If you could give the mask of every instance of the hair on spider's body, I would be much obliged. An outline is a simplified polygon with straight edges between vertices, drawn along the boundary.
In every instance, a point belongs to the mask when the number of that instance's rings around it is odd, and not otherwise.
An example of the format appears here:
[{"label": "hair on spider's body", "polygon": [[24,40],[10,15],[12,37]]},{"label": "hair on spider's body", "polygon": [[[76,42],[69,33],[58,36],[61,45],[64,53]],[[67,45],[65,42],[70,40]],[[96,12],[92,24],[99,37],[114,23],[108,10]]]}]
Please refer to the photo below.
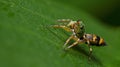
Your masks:
[{"label": "hair on spider's body", "polygon": [[[81,23],[83,22],[79,20],[77,21],[73,21],[69,19],[62,19],[57,21],[65,24],[59,25],[53,25],[53,27],[58,28],[62,28],[67,31],[73,32],[73,33],[66,41],[63,47],[66,49],[68,49],[78,44],[79,43],[84,43],[88,45],[89,46],[90,56],[92,52],[92,50],[91,46],[105,46],[106,44],[104,41],[104,39],[94,34],[86,34],[85,31],[85,27],[83,23]],[[71,45],[66,48],[65,48],[67,44],[68,44],[71,39],[75,40],[75,42]]]}]

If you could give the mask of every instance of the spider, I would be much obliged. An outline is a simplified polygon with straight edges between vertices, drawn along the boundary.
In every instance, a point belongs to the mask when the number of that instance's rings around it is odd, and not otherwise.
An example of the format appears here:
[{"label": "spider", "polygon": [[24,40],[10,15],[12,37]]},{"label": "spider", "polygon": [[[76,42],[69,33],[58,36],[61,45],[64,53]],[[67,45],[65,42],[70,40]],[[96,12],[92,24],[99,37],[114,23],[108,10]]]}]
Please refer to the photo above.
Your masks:
[{"label": "spider", "polygon": [[[106,44],[103,38],[94,34],[89,34],[85,33],[85,26],[81,20],[74,21],[69,19],[61,19],[57,21],[61,23],[60,25],[53,25],[54,28],[62,28],[67,31],[70,32],[72,32],[71,36],[67,39],[63,46],[63,48],[68,49],[78,44],[79,43],[84,43],[88,45],[89,49],[89,52],[91,56],[92,50],[91,46],[105,46]],[[67,48],[66,46],[69,42],[71,39],[75,40],[75,42],[69,46]]]}]

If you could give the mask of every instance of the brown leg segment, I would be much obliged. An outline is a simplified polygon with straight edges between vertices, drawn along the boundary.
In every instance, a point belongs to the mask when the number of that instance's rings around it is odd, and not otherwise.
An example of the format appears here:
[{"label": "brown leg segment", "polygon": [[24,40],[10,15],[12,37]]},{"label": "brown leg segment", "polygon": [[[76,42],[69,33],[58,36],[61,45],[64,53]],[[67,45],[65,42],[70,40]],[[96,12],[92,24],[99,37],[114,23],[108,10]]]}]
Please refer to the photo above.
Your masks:
[{"label": "brown leg segment", "polygon": [[72,30],[68,27],[63,25],[54,25],[51,27],[57,28],[61,28],[69,32]]},{"label": "brown leg segment", "polygon": [[64,45],[63,46],[64,49],[69,42],[74,36],[72,34],[66,41]]},{"label": "brown leg segment", "polygon": [[90,43],[91,42],[87,41],[89,49],[89,59],[88,57],[89,61],[91,59],[92,49],[90,45]]},{"label": "brown leg segment", "polygon": [[89,61],[91,59],[92,49],[89,45]]},{"label": "brown leg segment", "polygon": [[66,48],[67,49],[68,49],[76,45],[81,42],[83,41],[79,39],[71,45]]}]

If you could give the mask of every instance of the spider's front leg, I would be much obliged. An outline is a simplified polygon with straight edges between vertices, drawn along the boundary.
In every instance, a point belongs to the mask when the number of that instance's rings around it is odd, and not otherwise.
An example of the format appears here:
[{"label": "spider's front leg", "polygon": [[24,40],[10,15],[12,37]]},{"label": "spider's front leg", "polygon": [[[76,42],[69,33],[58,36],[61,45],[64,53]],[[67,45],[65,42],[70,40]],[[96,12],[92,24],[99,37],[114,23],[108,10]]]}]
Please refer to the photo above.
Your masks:
[{"label": "spider's front leg", "polygon": [[74,36],[75,35],[71,35],[66,41],[64,45],[63,46],[64,49],[69,42]]},{"label": "spider's front leg", "polygon": [[[63,48],[67,49],[65,48],[66,46],[69,42],[70,40],[73,39],[77,41],[75,43],[73,43],[73,45],[78,43],[77,42],[80,42],[80,40],[76,36],[74,31],[74,29],[71,29],[72,32],[74,33],[66,41],[64,45]],[[78,40],[78,41],[77,40]],[[69,47],[70,47],[70,46]]]},{"label": "spider's front leg", "polygon": [[66,50],[71,48],[71,47],[75,46],[79,43],[83,43],[83,40],[77,39],[77,41],[76,41],[71,45],[64,49],[66,49]]},{"label": "spider's front leg", "polygon": [[64,25],[54,25],[51,27],[57,28],[61,28],[69,32],[72,30],[68,27]]}]

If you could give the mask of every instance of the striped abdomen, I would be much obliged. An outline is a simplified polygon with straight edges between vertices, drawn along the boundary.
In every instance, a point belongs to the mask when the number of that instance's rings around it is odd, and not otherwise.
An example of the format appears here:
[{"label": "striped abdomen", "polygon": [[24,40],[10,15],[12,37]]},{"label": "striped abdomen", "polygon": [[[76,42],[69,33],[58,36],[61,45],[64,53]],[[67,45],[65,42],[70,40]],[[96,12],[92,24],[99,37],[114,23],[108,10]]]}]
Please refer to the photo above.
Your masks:
[{"label": "striped abdomen", "polygon": [[93,46],[105,46],[106,44],[104,41],[104,39],[96,35],[92,34],[86,34],[82,37],[86,40],[86,44],[89,44]]}]

